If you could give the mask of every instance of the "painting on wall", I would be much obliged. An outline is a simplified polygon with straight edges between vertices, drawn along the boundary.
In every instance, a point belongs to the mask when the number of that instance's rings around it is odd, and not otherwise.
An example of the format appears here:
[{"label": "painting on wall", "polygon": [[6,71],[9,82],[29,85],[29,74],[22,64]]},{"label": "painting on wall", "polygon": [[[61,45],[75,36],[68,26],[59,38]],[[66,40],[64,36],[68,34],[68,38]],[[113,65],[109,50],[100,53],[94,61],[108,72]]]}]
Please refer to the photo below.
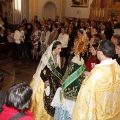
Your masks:
[{"label": "painting on wall", "polygon": [[89,0],[71,0],[71,7],[88,7],[88,4]]}]

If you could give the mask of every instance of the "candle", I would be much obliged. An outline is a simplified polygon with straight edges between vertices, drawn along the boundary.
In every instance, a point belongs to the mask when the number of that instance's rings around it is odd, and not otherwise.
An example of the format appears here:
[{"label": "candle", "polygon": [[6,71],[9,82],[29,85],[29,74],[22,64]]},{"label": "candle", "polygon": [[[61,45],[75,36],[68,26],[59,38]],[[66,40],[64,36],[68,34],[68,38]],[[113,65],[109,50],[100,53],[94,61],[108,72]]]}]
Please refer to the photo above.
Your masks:
[{"label": "candle", "polygon": [[99,10],[99,18],[101,14],[101,7]]},{"label": "candle", "polygon": [[103,9],[103,18],[104,16],[104,7]]}]

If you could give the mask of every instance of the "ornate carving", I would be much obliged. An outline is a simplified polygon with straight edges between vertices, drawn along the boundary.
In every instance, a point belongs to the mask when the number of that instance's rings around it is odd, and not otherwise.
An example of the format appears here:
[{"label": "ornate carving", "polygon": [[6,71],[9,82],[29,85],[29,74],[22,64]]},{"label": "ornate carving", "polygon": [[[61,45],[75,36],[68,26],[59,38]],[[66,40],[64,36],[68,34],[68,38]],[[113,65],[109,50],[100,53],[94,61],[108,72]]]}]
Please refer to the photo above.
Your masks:
[{"label": "ornate carving", "polygon": [[120,19],[120,8],[119,10],[120,6],[120,0],[93,0],[93,2],[91,4],[90,14],[90,18],[95,18],[95,20],[102,21],[108,21],[108,19],[109,19],[111,15],[111,11],[115,11],[114,12],[119,23]]},{"label": "ornate carving", "polygon": [[96,0],[93,0],[93,1],[90,6],[92,8],[94,8],[96,4]]}]

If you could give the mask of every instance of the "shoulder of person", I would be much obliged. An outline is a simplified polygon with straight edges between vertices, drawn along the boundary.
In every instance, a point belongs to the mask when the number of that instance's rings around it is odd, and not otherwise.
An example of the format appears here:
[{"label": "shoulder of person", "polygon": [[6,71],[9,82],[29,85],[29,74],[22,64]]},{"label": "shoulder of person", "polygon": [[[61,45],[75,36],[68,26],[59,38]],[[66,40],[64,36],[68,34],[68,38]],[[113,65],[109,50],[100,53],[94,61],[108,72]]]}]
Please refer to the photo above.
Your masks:
[{"label": "shoulder of person", "polygon": [[16,30],[15,33],[20,33],[20,31]]},{"label": "shoulder of person", "polygon": [[11,36],[14,36],[14,33],[11,33]]},{"label": "shoulder of person", "polygon": [[43,34],[45,32],[43,31],[40,33]]},{"label": "shoulder of person", "polygon": [[66,33],[65,36],[69,37],[68,33],[67,35]]},{"label": "shoulder of person", "polygon": [[41,30],[38,30],[38,32],[41,32]]},{"label": "shoulder of person", "polygon": [[24,112],[27,114],[25,116],[20,118],[20,120],[34,120],[33,115],[33,113],[28,110],[29,111]]},{"label": "shoulder of person", "polygon": [[38,30],[38,36],[42,35],[41,34],[40,30],[39,32]]},{"label": "shoulder of person", "polygon": [[50,31],[45,32],[49,34],[50,34]]},{"label": "shoulder of person", "polygon": [[36,120],[32,117],[27,115],[25,116],[20,118],[19,120]]}]

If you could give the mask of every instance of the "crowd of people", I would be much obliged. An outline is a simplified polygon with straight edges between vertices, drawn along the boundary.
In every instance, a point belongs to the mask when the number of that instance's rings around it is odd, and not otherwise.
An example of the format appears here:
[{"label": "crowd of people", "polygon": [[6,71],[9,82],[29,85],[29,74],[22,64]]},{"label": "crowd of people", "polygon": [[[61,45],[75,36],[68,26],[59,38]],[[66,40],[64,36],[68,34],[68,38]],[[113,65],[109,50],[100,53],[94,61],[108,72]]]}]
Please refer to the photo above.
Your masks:
[{"label": "crowd of people", "polygon": [[[9,96],[11,95],[10,93],[14,87],[10,88],[6,96],[4,108],[0,116],[1,119],[5,114],[7,118],[6,109],[14,108],[21,113],[29,109],[34,115],[33,116],[35,120],[100,120],[119,120],[120,116],[120,104],[119,100],[120,94],[119,95],[120,87],[120,35],[116,34],[115,35],[111,22],[103,23],[98,24],[95,20],[85,22],[75,19],[75,18],[69,21],[65,18],[63,23],[59,21],[58,16],[53,22],[51,19],[47,20],[43,19],[39,22],[37,16],[35,16],[31,23],[27,23],[27,19],[24,19],[15,32],[11,36],[10,38],[14,38],[12,42],[15,42],[15,56],[23,58],[24,56],[29,55],[32,61],[36,61],[40,60],[39,64],[30,84],[29,92],[26,96],[28,95],[27,100],[25,99],[23,103],[27,104],[27,107],[23,105],[22,102],[18,103],[14,100],[16,104],[11,103]],[[20,91],[19,87],[15,89],[15,93],[21,94],[25,88]],[[21,109],[21,103],[24,107]],[[7,34],[11,31],[7,30]],[[30,105],[29,103],[30,97],[31,98]],[[32,95],[31,87],[33,91]]]},{"label": "crowd of people", "polygon": [[[64,19],[64,21],[62,22],[60,22],[58,17],[56,17],[56,19],[54,21],[50,19],[47,20],[43,19],[40,21],[39,21],[37,16],[36,15],[32,21],[28,23],[27,20],[28,19],[23,19],[22,22],[18,25],[16,30],[10,30],[12,29],[8,27],[7,28],[1,18],[0,27],[0,43],[7,42],[13,42],[15,43],[14,52],[14,57],[18,59],[22,59],[26,57],[28,57],[32,59],[32,61],[39,61],[39,60],[46,50],[49,45],[55,40],[59,40],[62,44],[62,51],[60,55],[61,59],[61,67],[64,68],[68,60],[67,57],[69,57],[71,48],[73,47],[74,39],[80,35],[78,34],[83,34],[88,39],[90,47],[94,42],[98,41],[98,43],[101,39],[104,40],[110,40],[112,36],[114,31],[113,29],[113,25],[109,22],[103,23],[99,23],[93,20],[91,21],[89,20],[86,22],[81,21],[74,18],[72,20]],[[78,30],[83,30],[79,32],[78,31]]]}]

